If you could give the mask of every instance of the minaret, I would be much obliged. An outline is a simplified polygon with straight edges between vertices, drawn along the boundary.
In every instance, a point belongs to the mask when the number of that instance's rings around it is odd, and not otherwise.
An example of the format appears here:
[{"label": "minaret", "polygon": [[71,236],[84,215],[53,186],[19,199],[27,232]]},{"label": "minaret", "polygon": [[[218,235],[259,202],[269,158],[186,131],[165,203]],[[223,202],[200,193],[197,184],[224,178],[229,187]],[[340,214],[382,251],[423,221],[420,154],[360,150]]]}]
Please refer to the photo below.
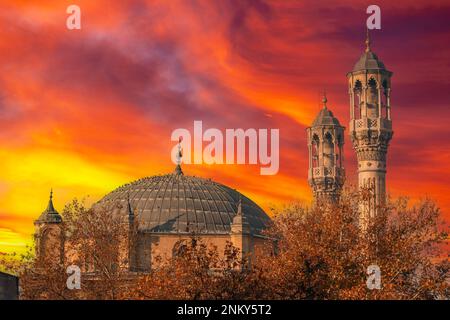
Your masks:
[{"label": "minaret", "polygon": [[326,95],[324,93],[323,100],[323,107],[314,121],[311,127],[307,128],[307,135],[309,155],[309,160],[308,181],[312,189],[316,201],[321,200],[332,201],[336,201],[339,197],[345,178],[345,173],[343,159],[344,131],[345,128],[341,126],[338,120],[328,108]]},{"label": "minaret", "polygon": [[388,146],[393,134],[392,127],[390,97],[392,72],[388,71],[384,65],[372,51],[368,30],[367,29],[366,46],[365,51],[355,65],[352,71],[347,74],[350,99],[350,136],[357,156],[358,166],[358,183],[364,200],[361,206],[361,210],[365,219],[373,217],[377,211],[377,207],[385,203],[386,195],[386,157]]},{"label": "minaret", "polygon": [[46,209],[33,224],[35,224],[36,256],[39,260],[40,259],[62,263],[64,258],[64,243],[62,225],[62,219],[61,217],[54,207],[53,202],[53,193],[51,189],[48,205]]}]

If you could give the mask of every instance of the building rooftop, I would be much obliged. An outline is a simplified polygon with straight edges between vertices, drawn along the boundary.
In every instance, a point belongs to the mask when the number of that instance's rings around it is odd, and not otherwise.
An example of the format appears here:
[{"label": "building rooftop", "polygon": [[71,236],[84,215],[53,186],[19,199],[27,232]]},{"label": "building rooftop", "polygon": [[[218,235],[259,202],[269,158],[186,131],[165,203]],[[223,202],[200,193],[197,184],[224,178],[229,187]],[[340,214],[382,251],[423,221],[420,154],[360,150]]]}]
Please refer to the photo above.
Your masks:
[{"label": "building rooftop", "polygon": [[386,70],[385,65],[371,49],[371,43],[368,28],[367,30],[367,34],[365,44],[366,42],[366,47],[365,51],[361,56],[353,68],[352,72],[363,70]]},{"label": "building rooftop", "polygon": [[59,223],[63,222],[61,217],[54,207],[52,199],[53,197],[53,192],[51,189],[50,194],[50,196],[47,208],[45,210],[39,217],[35,222],[36,224],[45,223]]},{"label": "building rooftop", "polygon": [[238,211],[239,198],[241,200],[242,212],[249,224],[252,234],[260,234],[262,230],[266,228],[270,222],[268,215],[254,202],[237,191],[224,185],[211,180],[192,176],[184,176],[179,165],[173,174],[143,178],[120,187],[108,194],[94,206],[112,207],[120,207],[119,212],[124,215],[129,214],[128,202],[139,223],[139,230],[154,233],[170,233],[223,234],[230,234],[232,222]]},{"label": "building rooftop", "polygon": [[328,101],[325,95],[324,96],[322,100],[323,104],[323,107],[318,114],[312,124],[312,127],[319,126],[328,125],[332,125],[341,126],[339,122],[339,121],[328,108],[327,105],[327,101]]}]

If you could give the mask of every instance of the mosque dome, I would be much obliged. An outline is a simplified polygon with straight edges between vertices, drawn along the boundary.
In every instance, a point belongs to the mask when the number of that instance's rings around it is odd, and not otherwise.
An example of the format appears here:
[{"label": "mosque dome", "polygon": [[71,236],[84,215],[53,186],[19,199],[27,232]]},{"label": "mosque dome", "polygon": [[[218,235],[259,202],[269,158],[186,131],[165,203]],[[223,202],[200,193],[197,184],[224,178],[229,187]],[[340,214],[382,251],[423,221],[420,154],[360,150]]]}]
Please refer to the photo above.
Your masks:
[{"label": "mosque dome", "polygon": [[174,173],[165,175],[146,177],[124,185],[108,194],[96,204],[106,207],[118,205],[120,214],[127,215],[131,213],[138,219],[140,231],[156,233],[184,234],[188,233],[203,234],[230,234],[233,219],[238,211],[238,205],[240,201],[242,214],[248,222],[252,234],[260,234],[270,223],[270,218],[257,204],[234,189],[208,179],[184,175],[179,165]]}]

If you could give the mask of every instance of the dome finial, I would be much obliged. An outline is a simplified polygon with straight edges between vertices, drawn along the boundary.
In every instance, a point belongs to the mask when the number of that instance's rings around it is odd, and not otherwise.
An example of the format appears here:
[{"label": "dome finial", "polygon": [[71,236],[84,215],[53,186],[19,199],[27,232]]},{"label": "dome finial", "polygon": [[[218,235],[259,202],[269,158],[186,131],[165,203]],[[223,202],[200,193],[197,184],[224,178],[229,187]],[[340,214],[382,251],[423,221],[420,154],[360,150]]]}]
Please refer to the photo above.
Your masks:
[{"label": "dome finial", "polygon": [[327,109],[327,104],[326,106],[328,99],[327,101],[326,92],[324,89],[322,100],[324,110],[325,109]]},{"label": "dome finial", "polygon": [[367,28],[366,31],[366,38],[365,42],[366,46],[365,52],[370,52],[371,50],[370,46],[371,42],[370,39],[369,28]]},{"label": "dome finial", "polygon": [[181,167],[183,152],[181,145],[182,137],[180,137],[179,140],[178,147],[178,151],[176,155],[176,163],[177,165],[175,169],[175,174],[180,175],[184,174],[183,173]]}]

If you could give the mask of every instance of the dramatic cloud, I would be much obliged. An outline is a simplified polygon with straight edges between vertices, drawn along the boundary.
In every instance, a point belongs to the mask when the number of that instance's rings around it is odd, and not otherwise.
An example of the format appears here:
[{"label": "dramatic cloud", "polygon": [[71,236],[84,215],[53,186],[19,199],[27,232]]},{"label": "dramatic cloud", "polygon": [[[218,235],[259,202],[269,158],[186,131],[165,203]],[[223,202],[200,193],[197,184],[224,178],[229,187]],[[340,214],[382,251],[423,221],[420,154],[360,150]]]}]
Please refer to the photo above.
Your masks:
[{"label": "dramatic cloud", "polygon": [[[59,209],[71,198],[89,196],[89,204],[119,185],[143,176],[172,172],[170,133],[177,128],[192,128],[194,120],[202,120],[205,128],[280,128],[280,172],[275,176],[259,176],[259,166],[225,165],[205,166],[185,165],[185,174],[209,177],[239,189],[265,208],[295,199],[309,200],[311,195],[307,182],[307,154],[305,130],[320,109],[320,92],[327,91],[329,106],[346,127],[348,122],[348,103],[346,75],[363,52],[365,31],[366,5],[358,1],[242,1],[232,0],[210,1],[143,1],[78,0],[82,13],[82,30],[68,31],[65,26],[66,8],[74,1],[16,1],[0,2],[0,249],[23,244],[32,232],[34,220],[46,206],[50,187],[54,187],[56,204]],[[450,6],[444,1],[381,1],[382,31],[373,31],[373,49],[394,74],[392,92],[394,135],[388,157],[388,189],[394,196],[407,194],[415,198],[430,196],[438,200],[446,216],[450,220],[450,197],[446,194],[450,183],[449,74]],[[356,173],[355,157],[348,137],[345,146],[348,181],[355,183]]]}]

